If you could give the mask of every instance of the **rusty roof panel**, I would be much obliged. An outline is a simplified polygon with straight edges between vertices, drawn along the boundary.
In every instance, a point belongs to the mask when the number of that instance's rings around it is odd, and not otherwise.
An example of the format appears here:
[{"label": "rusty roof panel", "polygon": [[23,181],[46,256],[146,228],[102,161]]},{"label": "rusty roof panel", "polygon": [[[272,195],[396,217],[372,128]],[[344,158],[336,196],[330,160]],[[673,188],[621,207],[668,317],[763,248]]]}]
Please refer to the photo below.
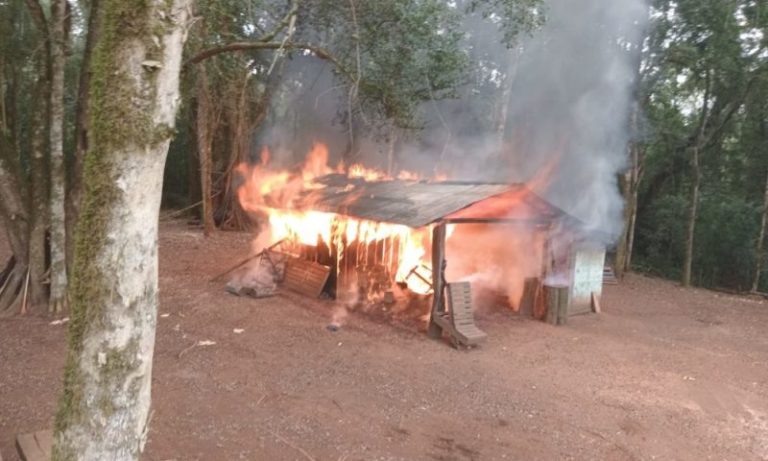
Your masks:
[{"label": "rusty roof panel", "polygon": [[448,181],[444,182],[406,181],[395,180],[376,182],[366,182],[360,179],[348,179],[333,174],[319,180],[325,187],[307,192],[300,200],[299,207],[337,213],[362,219],[400,224],[415,228],[422,227],[488,198],[524,188],[520,185],[496,184]]}]

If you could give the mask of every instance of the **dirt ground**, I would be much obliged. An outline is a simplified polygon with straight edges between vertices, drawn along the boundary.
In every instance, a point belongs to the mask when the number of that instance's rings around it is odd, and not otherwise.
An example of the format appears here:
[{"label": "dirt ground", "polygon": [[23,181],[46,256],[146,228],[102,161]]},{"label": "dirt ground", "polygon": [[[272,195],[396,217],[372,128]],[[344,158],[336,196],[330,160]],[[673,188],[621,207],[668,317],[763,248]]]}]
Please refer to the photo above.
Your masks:
[{"label": "dirt ground", "polygon": [[[604,313],[571,318],[567,326],[553,327],[499,310],[482,313],[477,322],[490,338],[479,350],[461,351],[429,338],[409,323],[391,323],[352,313],[338,333],[326,330],[333,306],[292,295],[260,300],[231,296],[209,278],[248,254],[249,235],[225,232],[207,240],[196,230],[175,222],[163,226],[161,236],[161,302],[153,381],[153,418],[145,460],[444,460],[653,460],[768,460],[768,301],[679,288],[673,283],[631,275],[621,285],[607,287],[602,301]],[[5,459],[15,460],[14,434],[50,427],[61,380],[66,327],[42,318],[0,319],[0,451]],[[200,341],[214,341],[214,345],[190,347]],[[9,250],[0,242],[0,258]]]}]

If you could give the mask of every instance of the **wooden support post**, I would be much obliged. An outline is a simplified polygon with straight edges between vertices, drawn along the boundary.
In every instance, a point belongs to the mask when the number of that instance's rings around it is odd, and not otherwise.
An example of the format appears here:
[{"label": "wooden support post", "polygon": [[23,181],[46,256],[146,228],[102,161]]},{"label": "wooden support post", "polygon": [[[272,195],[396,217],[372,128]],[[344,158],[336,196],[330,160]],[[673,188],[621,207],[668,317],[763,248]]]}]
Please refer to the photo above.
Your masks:
[{"label": "wooden support post", "polygon": [[537,277],[530,277],[525,279],[523,293],[520,303],[519,310],[519,314],[526,317],[535,317],[535,309],[538,300],[540,289],[540,279]]},{"label": "wooden support post", "polygon": [[542,279],[546,279],[552,269],[551,241],[550,240],[551,232],[549,229],[545,232],[542,253],[542,264],[541,275]]},{"label": "wooden support post", "polygon": [[545,294],[547,301],[547,310],[546,319],[547,323],[554,325],[559,325],[566,324],[567,320],[569,299],[569,290],[567,286],[559,285],[547,285],[545,288]]},{"label": "wooden support post", "polygon": [[446,224],[442,222],[435,225],[432,232],[432,270],[433,302],[430,321],[428,329],[428,335],[434,338],[438,338],[442,336],[442,329],[434,320],[434,316],[441,315],[445,312],[444,286],[445,254]]},{"label": "wooden support post", "polygon": [[600,294],[599,296],[596,292],[592,292],[591,295],[591,300],[592,308],[593,312],[597,313],[601,313]]}]

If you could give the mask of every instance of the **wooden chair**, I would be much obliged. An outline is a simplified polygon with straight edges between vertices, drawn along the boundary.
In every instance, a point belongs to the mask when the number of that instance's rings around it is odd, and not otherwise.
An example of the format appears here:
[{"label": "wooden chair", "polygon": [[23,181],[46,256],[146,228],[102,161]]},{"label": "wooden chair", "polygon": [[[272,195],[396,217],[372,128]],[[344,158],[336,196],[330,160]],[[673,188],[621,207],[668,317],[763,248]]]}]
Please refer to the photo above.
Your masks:
[{"label": "wooden chair", "polygon": [[444,288],[446,299],[445,310],[433,310],[429,330],[430,336],[440,337],[444,331],[449,334],[454,345],[461,345],[467,347],[476,346],[485,340],[488,335],[475,325],[471,299],[471,286],[469,282],[459,282],[457,283],[446,283]]},{"label": "wooden chair", "polygon": [[20,458],[23,461],[50,461],[53,442],[53,434],[52,430],[43,430],[34,433],[22,434],[17,435],[16,442],[16,448]]}]

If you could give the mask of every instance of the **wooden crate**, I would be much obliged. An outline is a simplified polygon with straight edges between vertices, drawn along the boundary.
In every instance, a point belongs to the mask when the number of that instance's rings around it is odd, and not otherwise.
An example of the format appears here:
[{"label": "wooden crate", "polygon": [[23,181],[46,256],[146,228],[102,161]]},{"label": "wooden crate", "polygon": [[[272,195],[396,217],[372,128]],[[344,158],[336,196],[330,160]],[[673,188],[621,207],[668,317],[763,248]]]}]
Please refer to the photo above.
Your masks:
[{"label": "wooden crate", "polygon": [[293,258],[287,262],[283,284],[284,288],[315,298],[319,297],[322,292],[330,274],[330,267],[313,262],[297,258]]}]

